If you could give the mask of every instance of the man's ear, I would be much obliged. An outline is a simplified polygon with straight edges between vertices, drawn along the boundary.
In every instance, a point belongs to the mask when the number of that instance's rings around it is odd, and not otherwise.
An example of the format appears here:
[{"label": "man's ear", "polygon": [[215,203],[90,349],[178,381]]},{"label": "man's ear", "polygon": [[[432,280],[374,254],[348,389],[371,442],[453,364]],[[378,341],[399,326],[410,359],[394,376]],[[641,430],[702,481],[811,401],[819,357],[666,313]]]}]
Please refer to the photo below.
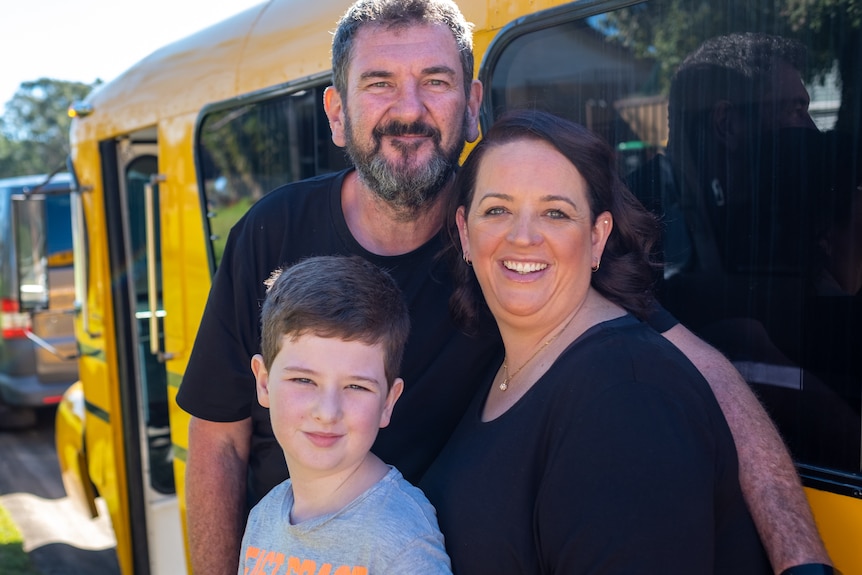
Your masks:
[{"label": "man's ear", "polygon": [[325,89],[323,97],[324,110],[328,118],[333,142],[337,147],[345,147],[346,143],[344,115],[344,107],[341,95],[334,86],[330,86]]},{"label": "man's ear", "polygon": [[743,136],[742,131],[744,128],[739,112],[731,102],[726,100],[721,100],[714,105],[712,115],[712,119],[713,135],[727,150],[734,151],[740,146]]},{"label": "man's ear", "polygon": [[251,360],[251,368],[256,381],[256,391],[259,404],[266,408],[270,407],[269,402],[268,373],[262,355],[256,353]]}]

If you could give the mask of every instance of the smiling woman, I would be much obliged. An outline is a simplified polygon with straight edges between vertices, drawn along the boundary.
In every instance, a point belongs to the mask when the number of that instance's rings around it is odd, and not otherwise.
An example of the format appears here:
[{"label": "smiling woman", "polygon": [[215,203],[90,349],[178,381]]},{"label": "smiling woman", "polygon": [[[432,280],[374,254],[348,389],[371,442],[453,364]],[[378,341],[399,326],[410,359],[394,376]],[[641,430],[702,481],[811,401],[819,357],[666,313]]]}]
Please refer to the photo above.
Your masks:
[{"label": "smiling woman", "polygon": [[[571,311],[586,295],[592,278],[582,270],[599,266],[605,245],[613,226],[611,214],[607,211],[594,215],[589,201],[587,184],[576,167],[551,145],[540,141],[516,140],[488,148],[477,174],[473,198],[468,206],[459,208],[457,220],[465,257],[474,261],[473,269],[483,289],[486,301],[498,322],[516,325],[524,318],[539,314],[544,325],[551,325],[571,315]],[[512,352],[525,356],[534,346],[525,346]],[[525,358],[511,357],[515,365],[523,365]]]},{"label": "smiling woman", "polygon": [[491,128],[465,162],[456,179],[457,223],[463,250],[503,338],[506,356],[499,370],[489,378],[421,485],[437,510],[455,573],[663,573],[766,574],[772,571],[740,489],[734,440],[706,381],[680,351],[638,319],[647,309],[652,278],[650,250],[658,231],[654,220],[619,181],[610,147],[582,126],[546,113],[525,111],[505,113]]}]

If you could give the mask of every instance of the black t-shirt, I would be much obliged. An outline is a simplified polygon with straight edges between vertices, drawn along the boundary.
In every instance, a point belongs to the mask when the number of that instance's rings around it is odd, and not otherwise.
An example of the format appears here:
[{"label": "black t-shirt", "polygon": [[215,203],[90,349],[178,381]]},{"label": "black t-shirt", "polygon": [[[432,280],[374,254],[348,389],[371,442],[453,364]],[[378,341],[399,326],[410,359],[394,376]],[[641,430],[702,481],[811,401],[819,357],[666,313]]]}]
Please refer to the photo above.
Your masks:
[{"label": "black t-shirt", "polygon": [[251,503],[255,503],[269,490],[288,476],[283,454],[274,437],[268,411],[258,404],[249,358],[260,350],[260,307],[265,295],[264,282],[274,269],[314,255],[359,255],[389,271],[402,290],[410,311],[412,327],[400,373],[406,387],[395,408],[390,425],[381,430],[372,451],[384,461],[397,467],[408,480],[416,484],[448,439],[485,374],[500,363],[502,348],[496,329],[486,325],[483,336],[469,337],[458,330],[450,319],[447,303],[453,287],[446,263],[438,257],[444,241],[439,235],[417,250],[403,255],[387,257],[372,254],[359,245],[350,233],[341,208],[341,189],[346,171],[282,186],[261,199],[231,230],[222,261],[216,273],[186,372],[177,397],[178,405],[191,414],[204,420],[230,422],[252,417],[253,425],[249,483]]},{"label": "black t-shirt", "polygon": [[772,572],[740,489],[735,445],[722,413],[705,380],[672,344],[629,315],[593,327],[574,342],[514,406],[493,421],[481,422],[481,413],[490,383],[488,377],[446,447],[419,484],[435,507],[455,574],[479,574],[567,573],[764,574]]}]

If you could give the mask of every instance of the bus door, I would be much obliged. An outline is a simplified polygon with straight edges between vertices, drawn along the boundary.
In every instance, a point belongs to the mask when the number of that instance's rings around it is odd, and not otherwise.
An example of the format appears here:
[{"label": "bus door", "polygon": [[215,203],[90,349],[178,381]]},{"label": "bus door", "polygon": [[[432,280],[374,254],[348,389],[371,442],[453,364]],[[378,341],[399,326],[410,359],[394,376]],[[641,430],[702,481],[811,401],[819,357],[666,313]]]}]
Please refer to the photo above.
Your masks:
[{"label": "bus door", "polygon": [[113,299],[115,303],[116,340],[123,422],[123,436],[128,487],[131,542],[135,574],[175,574],[184,570],[184,562],[177,559],[182,556],[182,530],[176,495],[172,459],[168,406],[166,357],[162,354],[165,310],[162,302],[159,209],[159,182],[157,149],[154,130],[152,139],[143,134],[102,144],[107,176],[112,162],[116,165],[116,180],[111,185],[106,181],[106,204]]}]

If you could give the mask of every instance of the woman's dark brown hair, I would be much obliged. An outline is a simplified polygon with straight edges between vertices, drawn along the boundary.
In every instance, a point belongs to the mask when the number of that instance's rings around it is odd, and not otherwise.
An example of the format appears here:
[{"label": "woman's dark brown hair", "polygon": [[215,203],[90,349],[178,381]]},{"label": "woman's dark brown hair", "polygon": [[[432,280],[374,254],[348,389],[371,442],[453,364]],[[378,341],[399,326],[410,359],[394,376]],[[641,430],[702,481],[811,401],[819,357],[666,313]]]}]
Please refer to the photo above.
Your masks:
[{"label": "woman's dark brown hair", "polygon": [[[613,215],[613,229],[605,247],[599,270],[592,274],[591,284],[598,292],[640,318],[645,317],[653,303],[653,286],[656,266],[653,251],[661,231],[656,218],[646,210],[627,188],[619,175],[614,153],[606,142],[581,125],[545,112],[533,110],[513,110],[500,117],[471,153],[457,174],[448,211],[448,222],[452,255],[459,256],[462,252],[455,222],[456,210],[461,206],[469,207],[473,198],[478,170],[488,149],[515,141],[524,140],[543,141],[553,146],[575,166],[586,182],[592,224],[597,214],[607,211]],[[456,322],[466,327],[473,327],[485,303],[474,274],[459,258],[453,257],[456,287],[449,304]],[[533,166],[525,165],[521,169],[532,170]]]}]

